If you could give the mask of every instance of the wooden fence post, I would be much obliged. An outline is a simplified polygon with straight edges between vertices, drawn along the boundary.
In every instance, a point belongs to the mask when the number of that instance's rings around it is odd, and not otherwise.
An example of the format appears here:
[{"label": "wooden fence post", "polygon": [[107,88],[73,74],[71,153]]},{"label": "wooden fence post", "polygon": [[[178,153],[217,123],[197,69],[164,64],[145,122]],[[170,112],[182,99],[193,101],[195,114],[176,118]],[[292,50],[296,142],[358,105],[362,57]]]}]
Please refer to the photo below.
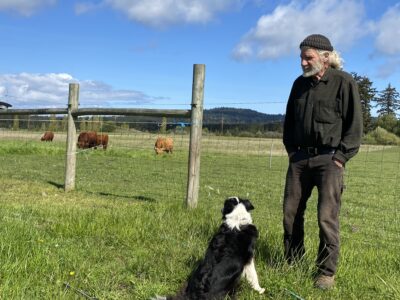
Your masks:
[{"label": "wooden fence post", "polygon": [[69,94],[67,116],[67,121],[68,125],[67,134],[67,149],[66,154],[65,175],[65,179],[64,190],[67,191],[74,190],[75,186],[76,162],[76,144],[77,140],[76,123],[77,117],[72,116],[72,112],[78,109],[79,89],[79,84],[73,83],[69,83]]},{"label": "wooden fence post", "polygon": [[188,208],[196,208],[198,200],[200,176],[200,149],[202,132],[203,110],[204,89],[205,71],[205,64],[195,64],[193,70],[192,100],[191,105],[191,121],[190,140],[189,153],[188,176],[187,193],[186,204]]}]

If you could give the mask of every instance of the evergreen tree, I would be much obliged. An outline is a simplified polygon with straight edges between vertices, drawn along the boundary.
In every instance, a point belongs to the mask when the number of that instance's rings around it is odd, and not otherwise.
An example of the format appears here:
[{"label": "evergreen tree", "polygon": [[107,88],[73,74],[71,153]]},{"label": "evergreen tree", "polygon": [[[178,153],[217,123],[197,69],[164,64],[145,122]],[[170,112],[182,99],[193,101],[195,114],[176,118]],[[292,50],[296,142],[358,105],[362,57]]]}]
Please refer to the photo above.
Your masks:
[{"label": "evergreen tree", "polygon": [[14,115],[13,122],[13,130],[19,130],[19,117],[18,115]]},{"label": "evergreen tree", "polygon": [[64,115],[61,121],[61,125],[60,127],[61,131],[66,132],[68,127],[68,118],[65,114],[65,117]]},{"label": "evergreen tree", "polygon": [[49,130],[52,131],[56,131],[58,130],[58,126],[56,117],[53,113],[51,116],[50,114],[49,123]]},{"label": "evergreen tree", "polygon": [[80,118],[79,128],[81,132],[88,130],[88,127],[85,119],[83,117],[81,120]]},{"label": "evergreen tree", "polygon": [[103,123],[102,130],[104,132],[114,132],[116,130],[117,126],[115,121],[113,120],[108,120],[110,121],[106,121]]},{"label": "evergreen tree", "polygon": [[388,86],[385,90],[384,90],[380,92],[378,97],[375,99],[376,105],[379,108],[377,112],[378,112],[379,116],[390,115],[396,115],[396,112],[400,110],[400,99],[399,92],[397,92],[396,88],[391,86],[390,82]]},{"label": "evergreen tree", "polygon": [[372,127],[371,109],[372,105],[371,103],[374,99],[377,92],[375,88],[372,87],[372,83],[368,77],[364,76],[359,76],[357,73],[353,72],[352,75],[358,86],[360,97],[362,109],[363,119],[363,123],[364,133],[371,131],[373,126]]},{"label": "evergreen tree", "polygon": [[92,116],[91,123],[91,129],[92,131],[101,132],[102,130],[101,125],[102,121],[99,115],[94,115],[96,116]]},{"label": "evergreen tree", "polygon": [[167,130],[167,119],[166,117],[162,117],[162,121],[160,127],[160,132],[161,134],[165,134]]}]

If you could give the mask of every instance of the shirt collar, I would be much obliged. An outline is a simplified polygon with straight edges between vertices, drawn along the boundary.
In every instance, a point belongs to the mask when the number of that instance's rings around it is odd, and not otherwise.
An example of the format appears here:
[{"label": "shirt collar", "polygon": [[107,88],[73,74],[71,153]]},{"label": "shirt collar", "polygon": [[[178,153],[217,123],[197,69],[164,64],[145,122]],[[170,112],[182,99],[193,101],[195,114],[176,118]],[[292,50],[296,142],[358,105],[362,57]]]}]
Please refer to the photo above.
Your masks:
[{"label": "shirt collar", "polygon": [[319,81],[315,81],[313,77],[308,77],[309,84],[314,87],[318,85],[321,82],[327,83],[329,80],[331,76],[331,69],[329,66],[324,73],[324,74],[320,80]]},{"label": "shirt collar", "polygon": [[324,73],[324,74],[320,80],[318,81],[323,82],[328,82],[331,76],[331,67],[328,67]]}]

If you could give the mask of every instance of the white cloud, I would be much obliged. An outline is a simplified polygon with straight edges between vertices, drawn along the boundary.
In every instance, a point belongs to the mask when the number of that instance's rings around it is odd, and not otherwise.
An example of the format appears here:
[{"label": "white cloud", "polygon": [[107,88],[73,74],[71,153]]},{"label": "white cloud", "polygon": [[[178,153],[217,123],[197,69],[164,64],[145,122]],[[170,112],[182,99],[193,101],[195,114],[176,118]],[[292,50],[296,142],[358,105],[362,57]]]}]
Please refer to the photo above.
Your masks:
[{"label": "white cloud", "polygon": [[233,51],[233,57],[239,60],[251,58],[257,58],[263,60],[279,58],[292,53],[298,49],[299,44],[307,35],[315,33],[320,33],[328,36],[335,48],[339,49],[349,47],[359,38],[367,34],[370,30],[370,26],[364,22],[364,15],[365,11],[362,3],[352,0],[314,0],[305,4],[295,0],[287,5],[283,5],[277,6],[271,14],[263,15],[258,21],[255,27],[250,30],[241,40]]},{"label": "white cloud", "polygon": [[397,37],[400,37],[400,2],[394,6],[388,8],[386,12],[382,16],[380,20],[372,23],[375,50],[371,58],[384,61],[379,66],[377,70],[377,76],[380,78],[387,78],[396,73],[400,70],[400,39]]},{"label": "white cloud", "polygon": [[53,5],[58,1],[56,0],[0,0],[0,11],[8,11],[15,12],[22,15],[26,16],[30,16],[38,10],[45,6]]},{"label": "white cloud", "polygon": [[388,9],[379,22],[375,23],[374,27],[376,34],[375,46],[377,51],[384,54],[391,55],[400,55],[400,3]]},{"label": "white cloud", "polygon": [[213,19],[215,14],[220,12],[238,7],[249,0],[105,0],[99,4],[91,6],[88,2],[78,4],[76,11],[81,13],[93,8],[105,5],[111,7],[115,10],[123,13],[131,20],[155,27],[162,27],[174,24],[185,23],[205,23]]},{"label": "white cloud", "polygon": [[104,107],[111,106],[116,107],[120,106],[128,107],[134,104],[140,104],[151,103],[162,98],[157,98],[149,96],[140,91],[130,90],[115,90],[109,85],[102,82],[90,80],[78,80],[69,74],[63,73],[34,74],[28,73],[21,73],[19,74],[6,74],[0,75],[0,99],[12,104],[14,108],[27,108],[40,107],[59,108],[66,107],[68,100],[69,83],[79,83],[80,89],[79,101],[81,106],[100,107]]}]

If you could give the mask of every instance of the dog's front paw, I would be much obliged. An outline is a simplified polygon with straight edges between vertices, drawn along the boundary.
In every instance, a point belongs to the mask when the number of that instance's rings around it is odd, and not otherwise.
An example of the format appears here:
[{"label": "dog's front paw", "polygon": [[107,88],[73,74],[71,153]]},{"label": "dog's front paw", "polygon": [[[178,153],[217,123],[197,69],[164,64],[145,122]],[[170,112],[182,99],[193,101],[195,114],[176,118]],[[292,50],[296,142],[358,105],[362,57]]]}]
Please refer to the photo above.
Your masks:
[{"label": "dog's front paw", "polygon": [[265,288],[260,288],[262,287],[256,289],[256,290],[259,294],[263,294],[265,292]]}]

